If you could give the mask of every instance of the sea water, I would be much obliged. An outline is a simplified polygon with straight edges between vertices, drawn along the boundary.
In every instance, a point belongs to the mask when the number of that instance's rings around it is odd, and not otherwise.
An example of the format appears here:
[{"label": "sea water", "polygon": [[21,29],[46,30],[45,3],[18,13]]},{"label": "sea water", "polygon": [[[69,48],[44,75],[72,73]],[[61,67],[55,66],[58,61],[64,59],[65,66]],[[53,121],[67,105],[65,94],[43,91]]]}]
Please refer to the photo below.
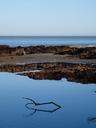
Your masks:
[{"label": "sea water", "polygon": [[[37,80],[29,79],[28,77],[24,76],[20,76],[15,74],[9,73],[0,73],[0,128],[96,128],[96,92],[95,94],[96,88],[96,84],[78,84],[73,82],[69,82],[65,79],[59,80],[60,81],[50,80]],[[26,108],[26,104],[31,103],[33,103],[29,100],[23,98],[28,98],[33,99],[36,103],[40,103],[53,102],[62,107],[57,110],[53,112],[50,112],[50,110],[57,108],[56,107],[56,106],[51,104],[47,105],[39,106],[35,106],[34,104],[30,104],[28,107],[31,109]],[[30,108],[34,108],[36,109],[36,107],[39,107],[37,108],[42,110],[40,111],[36,111]],[[44,111],[47,107],[48,112]]]},{"label": "sea water", "polygon": [[87,37],[83,36],[0,36],[0,44],[6,45],[7,43],[7,45],[16,46],[20,45],[24,46],[33,45],[68,45],[66,44],[70,45],[72,44],[79,45],[77,44],[82,45],[96,45],[96,37],[94,36],[85,36]]},{"label": "sea water", "polygon": [[[60,81],[52,80],[37,80],[29,79],[28,77],[24,76],[20,76],[15,74],[9,73],[0,73],[0,128],[96,128],[96,84],[82,84],[73,82],[69,82],[65,79],[59,80]],[[65,45],[70,44],[81,45],[87,45],[91,46],[96,45],[96,37],[0,37],[0,44],[7,45],[15,46],[20,45],[24,46],[33,45]],[[29,100],[23,98],[29,98],[33,100],[37,103],[45,103],[54,102],[54,103],[59,105],[60,107],[58,110],[51,112],[50,109],[53,110],[57,107],[53,104],[49,104],[45,105],[37,106],[33,104],[28,105],[28,103],[33,103]],[[36,111],[35,112],[32,108],[36,109]],[[45,109],[49,110],[46,113]],[[40,110],[42,111],[38,111],[38,109]]]}]

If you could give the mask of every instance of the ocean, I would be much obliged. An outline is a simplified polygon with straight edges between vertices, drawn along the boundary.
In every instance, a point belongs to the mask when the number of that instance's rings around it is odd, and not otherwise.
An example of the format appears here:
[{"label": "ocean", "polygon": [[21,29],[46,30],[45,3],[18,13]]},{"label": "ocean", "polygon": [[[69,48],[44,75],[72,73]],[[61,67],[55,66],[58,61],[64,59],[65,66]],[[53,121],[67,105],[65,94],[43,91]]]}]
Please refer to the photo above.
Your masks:
[{"label": "ocean", "polygon": [[[89,84],[77,83],[68,81],[64,78],[60,80],[38,80],[30,79],[26,76],[18,75],[15,73],[0,72],[0,128],[96,128],[96,84]],[[96,37],[6,37],[2,36],[4,37],[0,37],[0,44],[11,45],[11,46],[24,45],[24,46],[29,45],[61,45],[74,44],[79,45],[77,44],[90,45],[96,45]],[[33,99],[38,105],[34,104]],[[57,107],[60,106],[60,108]],[[30,99],[32,100],[27,100]]]},{"label": "ocean", "polygon": [[16,46],[20,45],[22,46],[37,45],[68,45],[66,44],[71,45],[71,44],[74,45],[72,44],[79,45],[96,45],[96,36],[85,36],[87,37],[83,36],[0,36],[0,45],[3,45],[1,44],[5,45]]},{"label": "ocean", "polygon": [[[96,91],[96,84],[81,84],[73,82],[69,82],[65,79],[59,80],[61,81],[51,80],[37,80],[29,79],[29,78],[25,76],[21,76],[10,73],[0,73],[0,124],[0,128],[96,128],[96,93],[93,92]],[[35,106],[32,102],[32,101],[22,98],[23,97],[32,99],[38,103],[50,102],[54,102],[62,107],[56,111],[55,111],[56,106],[51,104]],[[40,111],[37,111],[39,107]],[[36,108],[36,111],[32,110]],[[50,111],[54,110],[53,112]]]}]

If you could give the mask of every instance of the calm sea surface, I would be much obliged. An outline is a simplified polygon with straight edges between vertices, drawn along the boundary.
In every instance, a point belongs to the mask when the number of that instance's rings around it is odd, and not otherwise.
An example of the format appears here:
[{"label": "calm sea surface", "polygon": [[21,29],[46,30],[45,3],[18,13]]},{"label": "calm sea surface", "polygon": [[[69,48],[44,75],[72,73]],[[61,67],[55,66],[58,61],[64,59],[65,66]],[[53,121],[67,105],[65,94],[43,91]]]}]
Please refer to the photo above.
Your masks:
[{"label": "calm sea surface", "polygon": [[[96,128],[96,93],[93,92],[96,91],[96,84],[78,84],[73,82],[69,82],[65,80],[56,81],[52,80],[53,81],[47,80],[34,80],[27,78],[29,77],[14,75],[16,74],[6,73],[0,73],[0,128]],[[52,112],[49,110],[53,110],[57,107],[56,106],[52,104],[47,105],[35,106],[34,104],[30,104],[32,102],[26,99],[21,98],[23,97],[30,98],[34,100],[38,103],[49,102],[53,102],[61,106],[61,108],[56,111]],[[32,110],[32,108],[36,109],[40,109],[42,111],[36,111]],[[29,102],[29,105],[26,108],[26,103],[27,105]],[[48,112],[44,111],[46,110],[50,111]]]},{"label": "calm sea surface", "polygon": [[[15,74],[9,73],[0,73],[0,128],[96,128],[96,84],[81,84],[73,82],[69,82],[64,79],[60,80],[61,81],[49,80],[34,80],[24,76],[20,76]],[[5,44],[13,46],[20,45],[44,45],[44,44],[48,45],[53,44],[51,45],[70,44],[81,44],[96,45],[96,37],[0,37],[0,44]],[[27,99],[25,99],[22,97],[34,99],[37,103],[40,103],[53,102],[61,106],[61,108],[56,110],[55,112],[55,109],[59,107],[53,104],[38,105],[32,104],[33,102]]]},{"label": "calm sea surface", "polygon": [[37,37],[38,36],[33,37],[29,36],[30,37],[26,36],[25,37],[23,36],[18,37],[18,36],[13,37],[9,36],[11,37],[5,36],[0,36],[0,44],[6,44],[14,46],[19,45],[26,45],[24,46],[29,45],[42,45],[40,44],[45,45],[59,45],[64,44],[62,45],[69,44],[83,44],[83,45],[87,44],[92,45],[96,45],[96,37],[59,37],[61,36],[57,37],[50,37],[46,36],[45,38],[45,36]]}]

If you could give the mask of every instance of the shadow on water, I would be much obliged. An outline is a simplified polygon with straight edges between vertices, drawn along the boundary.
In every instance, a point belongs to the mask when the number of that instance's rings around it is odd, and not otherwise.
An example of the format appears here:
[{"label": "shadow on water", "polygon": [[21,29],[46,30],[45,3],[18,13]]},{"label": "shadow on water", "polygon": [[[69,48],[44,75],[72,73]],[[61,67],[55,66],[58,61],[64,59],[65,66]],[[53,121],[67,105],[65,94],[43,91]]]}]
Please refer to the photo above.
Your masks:
[{"label": "shadow on water", "polygon": [[[26,101],[30,101],[30,103],[26,103],[25,106],[28,110],[32,111],[34,111],[29,114],[30,115],[25,116],[28,117],[33,116],[36,112],[40,112],[53,113],[60,109],[62,107],[54,102],[49,102],[39,103],[35,101],[32,99],[23,97],[23,99],[28,100]],[[41,109],[40,106],[45,106],[46,105],[52,105],[56,106],[52,109]],[[35,105],[33,107],[29,105]],[[36,108],[37,107],[39,108]]]},{"label": "shadow on water", "polygon": [[96,91],[93,92],[96,93]]},{"label": "shadow on water", "polygon": [[[87,118],[88,124],[91,123],[95,123],[96,125],[96,116],[92,117],[89,117]],[[95,93],[96,93],[96,91],[92,91]]]},{"label": "shadow on water", "polygon": [[96,117],[88,117],[87,121],[88,119],[88,123],[95,123],[96,125]]}]

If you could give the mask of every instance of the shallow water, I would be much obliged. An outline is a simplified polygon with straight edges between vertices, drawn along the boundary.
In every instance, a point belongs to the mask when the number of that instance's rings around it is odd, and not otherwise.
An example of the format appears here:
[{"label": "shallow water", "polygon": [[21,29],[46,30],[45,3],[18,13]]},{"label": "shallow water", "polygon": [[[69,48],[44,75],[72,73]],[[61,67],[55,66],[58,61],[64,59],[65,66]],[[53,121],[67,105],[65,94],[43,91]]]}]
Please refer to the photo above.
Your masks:
[{"label": "shallow water", "polygon": [[[29,77],[21,76],[9,73],[0,73],[0,128],[65,128],[95,128],[96,126],[96,93],[93,92],[96,91],[96,84],[78,84],[73,82],[69,82],[64,79],[57,81],[51,80],[53,81],[45,80],[34,80],[27,78]],[[28,100],[21,98],[24,97],[30,98],[35,100],[35,101],[40,103],[53,101],[55,103],[61,106],[61,108],[56,111],[53,112],[53,113],[41,111],[37,111],[33,114],[32,115],[33,111],[32,110],[28,110],[25,106],[25,104],[29,102],[30,103]],[[39,109],[52,109],[57,106],[52,105],[45,106],[41,106],[43,107]]]}]

